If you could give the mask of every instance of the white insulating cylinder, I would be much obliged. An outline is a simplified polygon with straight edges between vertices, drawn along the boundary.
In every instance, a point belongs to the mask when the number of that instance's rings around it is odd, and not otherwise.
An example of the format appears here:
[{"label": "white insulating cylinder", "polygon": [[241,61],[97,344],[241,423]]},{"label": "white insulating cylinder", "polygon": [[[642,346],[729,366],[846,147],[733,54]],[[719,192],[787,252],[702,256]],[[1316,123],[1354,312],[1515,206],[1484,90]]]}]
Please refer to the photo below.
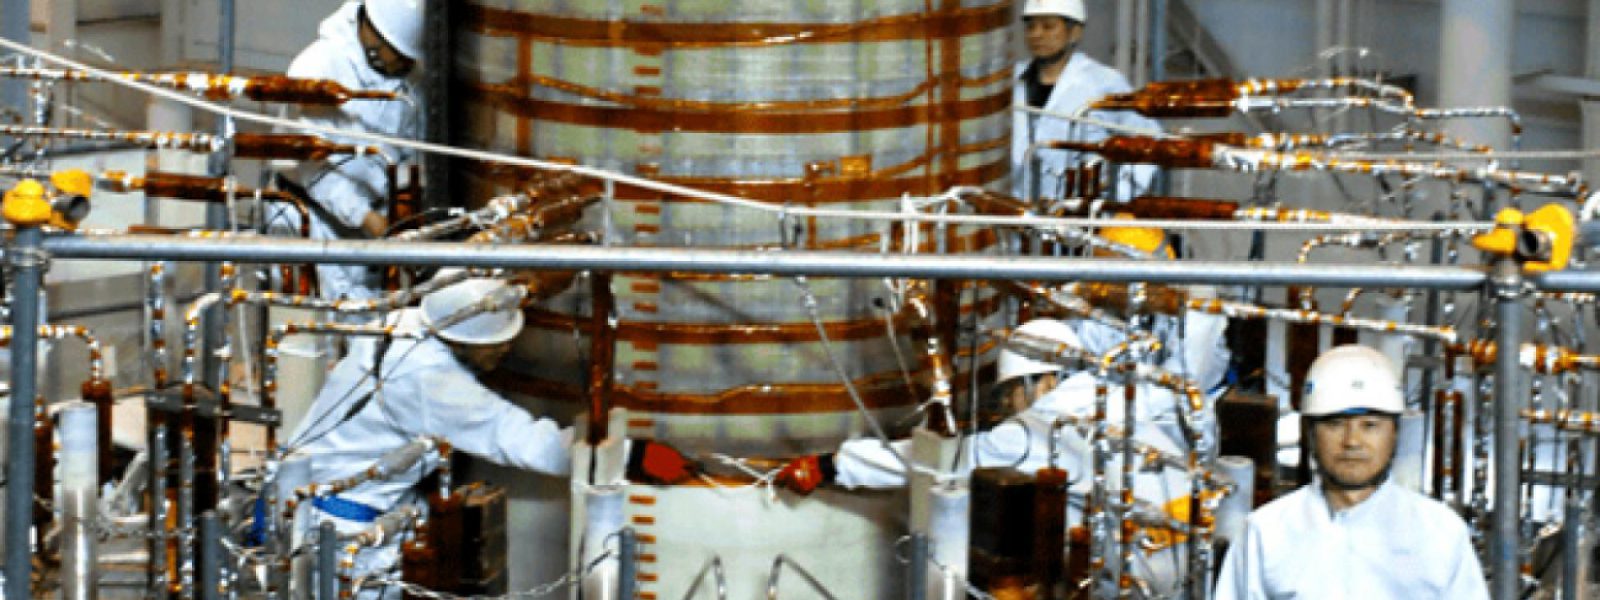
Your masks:
[{"label": "white insulating cylinder", "polygon": [[[585,569],[607,550],[608,540],[622,529],[624,521],[624,487],[619,485],[596,485],[588,488],[584,495],[585,518],[584,531],[579,554],[580,562],[577,568]],[[582,597],[604,600],[616,600],[618,592],[618,563],[614,556],[602,562],[585,576],[582,583]]]},{"label": "white insulating cylinder", "polygon": [[1391,470],[1391,476],[1396,483],[1409,490],[1421,492],[1425,447],[1425,414],[1416,410],[1407,410],[1399,419],[1395,455]]},{"label": "white insulating cylinder", "polygon": [[300,534],[295,525],[300,513],[304,510],[304,506],[297,506],[294,516],[287,515],[289,503],[295,500],[295,490],[312,483],[312,456],[296,454],[286,458],[280,463],[274,485],[273,508],[272,519],[278,524],[279,532],[289,532],[291,543],[296,545],[301,541],[297,539]]},{"label": "white insulating cylinder", "polygon": [[1248,457],[1229,455],[1219,457],[1217,461],[1217,470],[1234,483],[1234,490],[1221,501],[1216,514],[1217,536],[1232,543],[1243,538],[1246,528],[1246,519],[1253,507],[1254,486],[1256,478],[1256,466]]},{"label": "white insulating cylinder", "polygon": [[953,481],[944,484],[936,485],[930,490],[930,555],[938,566],[930,566],[928,571],[930,592],[927,597],[934,600],[959,600],[966,597],[964,582],[966,578],[970,532],[970,489],[965,483]]},{"label": "white insulating cylinder", "polygon": [[282,416],[280,431],[295,432],[312,405],[326,378],[329,366],[328,352],[314,336],[300,336],[287,339],[279,346],[276,402]]},{"label": "white insulating cylinder", "polygon": [[58,440],[61,446],[58,472],[59,480],[59,496],[56,501],[61,511],[62,524],[61,571],[63,599],[86,599],[98,597],[96,567],[96,536],[93,530],[93,521],[96,514],[98,465],[96,406],[83,402],[69,402],[59,410]]}]

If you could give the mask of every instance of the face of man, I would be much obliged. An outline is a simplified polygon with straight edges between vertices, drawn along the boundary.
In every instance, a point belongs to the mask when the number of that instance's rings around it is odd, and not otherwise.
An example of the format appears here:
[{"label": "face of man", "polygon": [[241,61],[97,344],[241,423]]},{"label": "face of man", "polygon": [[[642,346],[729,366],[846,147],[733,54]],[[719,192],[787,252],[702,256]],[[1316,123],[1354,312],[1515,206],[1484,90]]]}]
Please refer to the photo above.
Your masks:
[{"label": "face of man", "polygon": [[358,36],[365,53],[367,61],[374,70],[387,77],[405,77],[415,68],[415,62],[398,51],[386,41],[367,18],[363,8],[359,21]]},{"label": "face of man", "polygon": [[1059,16],[1033,16],[1024,18],[1025,30],[1025,41],[1031,55],[1036,59],[1056,57],[1064,52],[1068,47],[1077,43],[1083,32],[1083,25]]},{"label": "face of man", "polygon": [[494,370],[511,348],[511,341],[498,344],[484,345],[455,344],[453,342],[450,346],[455,355],[472,370],[479,373],[487,373]]},{"label": "face of man", "polygon": [[1314,448],[1314,454],[1326,484],[1341,489],[1358,489],[1376,486],[1381,483],[1393,457],[1397,435],[1395,418],[1385,415],[1369,414],[1365,415],[1328,417],[1315,420],[1312,425]]}]

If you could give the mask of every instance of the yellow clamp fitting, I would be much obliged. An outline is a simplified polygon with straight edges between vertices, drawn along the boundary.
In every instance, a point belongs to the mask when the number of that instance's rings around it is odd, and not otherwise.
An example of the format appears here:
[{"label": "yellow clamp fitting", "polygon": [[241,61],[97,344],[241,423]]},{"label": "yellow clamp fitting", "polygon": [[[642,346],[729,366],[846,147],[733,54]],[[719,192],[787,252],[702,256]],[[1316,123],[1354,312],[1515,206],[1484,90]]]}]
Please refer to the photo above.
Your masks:
[{"label": "yellow clamp fitting", "polygon": [[1570,210],[1563,205],[1551,203],[1527,215],[1523,225],[1524,232],[1520,238],[1523,246],[1520,250],[1529,260],[1525,266],[1531,271],[1563,270],[1567,267],[1576,235],[1576,221]]},{"label": "yellow clamp fitting", "polygon": [[1473,238],[1472,245],[1483,252],[1504,257],[1512,257],[1524,262],[1524,267],[1534,272],[1564,269],[1569,261],[1576,234],[1576,222],[1569,209],[1559,204],[1549,204],[1529,214],[1510,208],[1501,210],[1496,216],[1496,229]]},{"label": "yellow clamp fitting", "polygon": [[3,203],[0,207],[0,214],[11,224],[18,227],[37,227],[48,223],[51,217],[52,209],[48,200],[45,187],[37,180],[25,179],[5,193]]},{"label": "yellow clamp fitting", "polygon": [[1497,213],[1495,219],[1496,227],[1491,231],[1475,236],[1472,240],[1472,245],[1480,251],[1497,256],[1509,257],[1515,255],[1517,236],[1525,218],[1521,211],[1511,208],[1506,208]]}]

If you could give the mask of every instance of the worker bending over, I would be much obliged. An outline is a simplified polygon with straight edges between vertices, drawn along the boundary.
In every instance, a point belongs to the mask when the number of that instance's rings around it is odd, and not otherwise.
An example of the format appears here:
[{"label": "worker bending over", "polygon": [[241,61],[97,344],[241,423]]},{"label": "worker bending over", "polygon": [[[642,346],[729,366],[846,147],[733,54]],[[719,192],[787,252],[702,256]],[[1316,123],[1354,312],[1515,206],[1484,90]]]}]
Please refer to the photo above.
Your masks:
[{"label": "worker bending over", "polygon": [[[549,418],[535,417],[483,385],[478,378],[496,367],[523,326],[522,289],[491,279],[476,277],[427,294],[420,306],[391,313],[384,321],[396,328],[392,337],[357,339],[351,343],[349,354],[336,365],[289,444],[293,454],[312,458],[312,481],[324,484],[360,475],[386,455],[423,437],[444,440],[454,449],[491,462],[554,476],[569,475],[573,433]],[[325,520],[334,522],[341,535],[366,530],[378,516],[419,499],[416,484],[438,466],[439,455],[432,453],[409,470],[360,484],[345,492],[312,498],[311,518],[298,529],[306,533]],[[634,482],[677,483],[691,476],[692,465],[672,448],[653,441],[630,441],[626,476]],[[391,577],[398,562],[399,544],[393,543],[361,552],[354,571],[359,575]],[[365,590],[368,598],[385,597],[380,590]]]}]

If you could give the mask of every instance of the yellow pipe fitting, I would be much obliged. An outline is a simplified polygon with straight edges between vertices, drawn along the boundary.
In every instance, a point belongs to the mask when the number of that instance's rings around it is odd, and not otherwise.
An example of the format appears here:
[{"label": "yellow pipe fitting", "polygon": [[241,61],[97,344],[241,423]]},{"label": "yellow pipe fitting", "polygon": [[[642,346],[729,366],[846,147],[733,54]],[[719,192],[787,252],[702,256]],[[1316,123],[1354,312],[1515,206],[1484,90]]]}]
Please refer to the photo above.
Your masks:
[{"label": "yellow pipe fitting", "polygon": [[3,203],[0,207],[0,214],[11,224],[18,227],[37,227],[48,223],[51,217],[52,209],[48,200],[45,187],[35,179],[24,179],[5,193]]},{"label": "yellow pipe fitting", "polygon": [[1481,251],[1498,256],[1515,258],[1523,262],[1526,269],[1536,272],[1564,269],[1568,265],[1575,236],[1576,222],[1569,209],[1559,204],[1549,204],[1531,213],[1525,214],[1513,208],[1506,208],[1497,213],[1495,230],[1473,237],[1472,245]]}]

